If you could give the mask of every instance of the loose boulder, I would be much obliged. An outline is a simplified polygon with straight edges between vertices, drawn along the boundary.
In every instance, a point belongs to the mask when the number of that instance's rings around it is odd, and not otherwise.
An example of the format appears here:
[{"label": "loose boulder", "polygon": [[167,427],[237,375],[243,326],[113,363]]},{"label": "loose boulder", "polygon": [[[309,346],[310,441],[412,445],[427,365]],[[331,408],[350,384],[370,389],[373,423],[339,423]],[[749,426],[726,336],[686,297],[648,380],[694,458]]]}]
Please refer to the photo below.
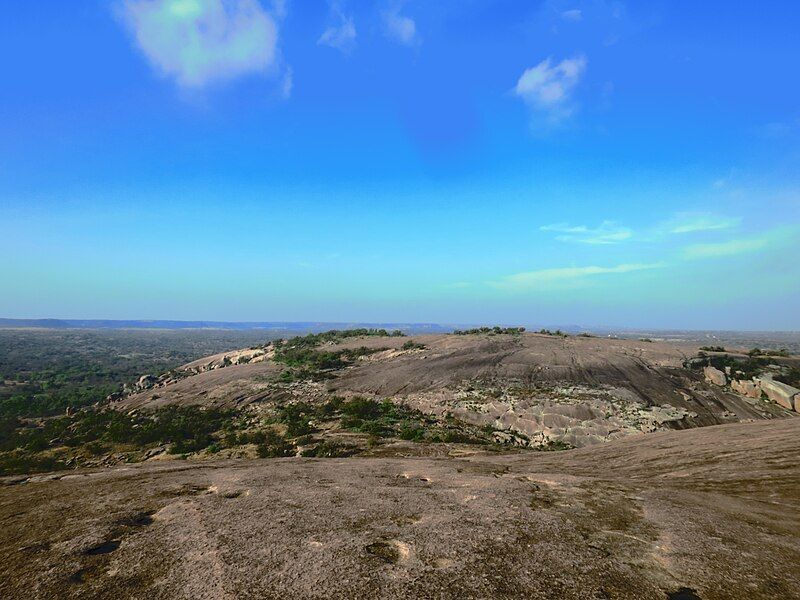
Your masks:
[{"label": "loose boulder", "polygon": [[704,369],[704,373],[705,379],[709,382],[719,386],[725,386],[727,382],[727,378],[724,372],[711,366],[706,366]]},{"label": "loose boulder", "polygon": [[759,384],[751,380],[743,380],[731,379],[730,385],[733,391],[741,395],[752,398],[757,399],[761,397],[762,392]]},{"label": "loose boulder", "polygon": [[782,382],[774,381],[771,376],[767,375],[760,379],[760,387],[770,400],[790,410],[796,410],[795,405],[795,399],[796,395],[800,394],[800,390]]},{"label": "loose boulder", "polygon": [[136,384],[136,389],[147,389],[154,386],[158,382],[158,378],[153,375],[144,375],[139,378]]}]

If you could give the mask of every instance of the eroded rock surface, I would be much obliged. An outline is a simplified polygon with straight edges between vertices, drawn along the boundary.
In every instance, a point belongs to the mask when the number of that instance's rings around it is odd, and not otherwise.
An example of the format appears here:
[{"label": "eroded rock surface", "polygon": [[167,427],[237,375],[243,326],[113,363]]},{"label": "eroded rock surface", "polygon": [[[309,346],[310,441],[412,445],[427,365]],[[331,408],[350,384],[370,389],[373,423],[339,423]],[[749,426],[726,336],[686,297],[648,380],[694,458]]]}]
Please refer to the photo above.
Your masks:
[{"label": "eroded rock surface", "polygon": [[579,447],[648,432],[785,416],[787,405],[743,398],[724,386],[725,373],[713,369],[716,382],[709,384],[701,373],[683,367],[699,350],[695,345],[526,334],[522,335],[429,335],[413,337],[414,348],[403,349],[409,338],[376,336],[351,338],[342,343],[326,343],[320,350],[335,351],[365,347],[375,351],[319,381],[282,381],[279,376],[286,367],[273,361],[274,350],[268,347],[226,353],[195,361],[173,372],[172,378],[154,388],[138,391],[112,404],[120,409],[153,408],[174,403],[253,408],[272,403],[300,401],[321,402],[333,395],[391,399],[439,416],[451,416],[476,425],[486,425],[508,432],[515,444],[535,446],[562,444]]},{"label": "eroded rock surface", "polygon": [[634,599],[699,598],[703,600],[799,598],[800,586],[800,419],[793,418],[648,434],[572,451],[428,458],[300,459],[149,463],[101,471],[81,471],[6,481],[0,492],[0,597],[10,600],[65,598],[167,599],[423,598]]},{"label": "eroded rock surface", "polygon": [[784,383],[773,380],[769,375],[759,378],[760,389],[774,402],[788,409],[793,410],[795,397],[800,394],[800,390]]}]

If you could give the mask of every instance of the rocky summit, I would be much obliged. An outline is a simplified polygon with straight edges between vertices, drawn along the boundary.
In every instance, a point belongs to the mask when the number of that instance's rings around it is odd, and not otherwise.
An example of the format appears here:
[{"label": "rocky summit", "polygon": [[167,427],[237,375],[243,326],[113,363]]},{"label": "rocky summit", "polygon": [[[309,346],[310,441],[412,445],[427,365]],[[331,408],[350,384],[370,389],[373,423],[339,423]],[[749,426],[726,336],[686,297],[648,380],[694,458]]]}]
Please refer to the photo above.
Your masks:
[{"label": "rocky summit", "polygon": [[145,410],[170,405],[193,405],[248,408],[256,412],[280,403],[299,401],[321,402],[332,396],[364,397],[401,403],[428,414],[493,428],[518,445],[535,447],[555,443],[581,447],[652,431],[677,429],[787,416],[791,407],[760,396],[753,398],[722,387],[707,374],[714,367],[697,368],[698,345],[535,333],[486,333],[423,335],[411,337],[383,335],[335,336],[308,345],[316,355],[351,357],[328,368],[304,370],[302,361],[282,360],[281,355],[292,352],[293,340],[211,356],[188,364],[161,377],[145,376],[131,393],[115,399],[114,406],[122,410]]}]

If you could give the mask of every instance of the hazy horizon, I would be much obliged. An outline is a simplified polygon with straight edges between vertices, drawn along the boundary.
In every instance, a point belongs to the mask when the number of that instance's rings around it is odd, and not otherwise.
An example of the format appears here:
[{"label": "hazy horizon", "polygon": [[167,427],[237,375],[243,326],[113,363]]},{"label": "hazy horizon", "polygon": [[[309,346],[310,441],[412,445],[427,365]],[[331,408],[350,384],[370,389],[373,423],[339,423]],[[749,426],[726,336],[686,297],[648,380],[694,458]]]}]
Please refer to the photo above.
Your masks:
[{"label": "hazy horizon", "polygon": [[[99,319],[69,318],[16,318],[0,317],[0,328],[48,328],[47,323],[59,324],[59,329],[147,329],[148,325],[154,329],[225,329],[247,331],[262,329],[313,330],[322,331],[327,327],[423,327],[436,328],[435,333],[456,328],[501,326],[506,327],[521,326],[535,334],[538,328],[560,328],[570,332],[644,332],[679,333],[683,332],[700,333],[766,333],[797,334],[800,330],[784,329],[730,329],[629,326],[597,323],[520,321],[516,322],[485,321],[481,322],[447,322],[386,320],[372,321],[353,320],[339,321],[311,320],[284,321],[278,320],[248,321],[202,319],[198,320],[163,319]],[[17,324],[17,322],[28,322],[32,325]]]},{"label": "hazy horizon", "polygon": [[0,241],[1,315],[16,318],[68,318],[264,321],[486,323],[571,323],[622,328],[763,331],[800,331],[800,89],[795,58],[800,54],[800,13],[789,3],[680,3],[585,0],[426,2],[415,1],[139,0],[94,2],[34,2],[9,4],[0,25],[4,85],[0,92]]}]

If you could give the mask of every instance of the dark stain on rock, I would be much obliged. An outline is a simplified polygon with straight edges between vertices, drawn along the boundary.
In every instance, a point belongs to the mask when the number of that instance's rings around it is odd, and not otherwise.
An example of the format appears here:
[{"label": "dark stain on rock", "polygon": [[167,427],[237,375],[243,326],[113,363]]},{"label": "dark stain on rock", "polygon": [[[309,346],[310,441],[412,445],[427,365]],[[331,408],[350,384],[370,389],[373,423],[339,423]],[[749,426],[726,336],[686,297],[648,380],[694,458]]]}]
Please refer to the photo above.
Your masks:
[{"label": "dark stain on rock", "polygon": [[124,527],[142,527],[151,525],[153,522],[152,514],[154,514],[153,511],[148,511],[144,512],[139,512],[122,518],[117,521],[117,525]]},{"label": "dark stain on rock", "polygon": [[674,592],[667,593],[667,600],[701,600],[700,596],[696,592],[695,590],[687,587],[683,587]]},{"label": "dark stain on rock", "polygon": [[367,553],[378,558],[387,563],[392,564],[396,564],[400,557],[397,548],[391,544],[383,541],[379,541],[366,546]]},{"label": "dark stain on rock", "polygon": [[92,547],[86,550],[83,554],[90,556],[101,555],[110,553],[118,549],[121,543],[121,540],[109,540],[97,545]]}]

